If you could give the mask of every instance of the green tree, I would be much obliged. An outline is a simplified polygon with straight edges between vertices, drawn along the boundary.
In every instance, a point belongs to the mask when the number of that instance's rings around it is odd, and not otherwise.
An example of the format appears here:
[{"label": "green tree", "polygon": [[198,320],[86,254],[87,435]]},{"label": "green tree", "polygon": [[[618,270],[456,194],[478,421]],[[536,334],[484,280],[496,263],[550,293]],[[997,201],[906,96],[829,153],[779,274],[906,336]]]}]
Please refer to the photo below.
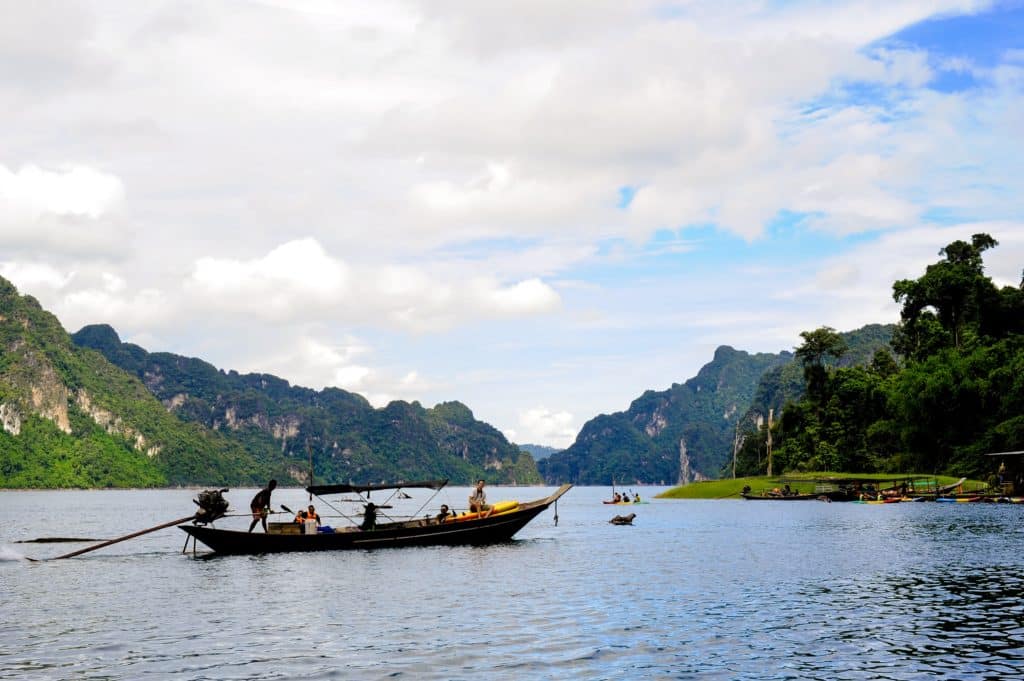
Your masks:
[{"label": "green tree", "polygon": [[803,366],[808,395],[811,399],[820,403],[824,396],[824,390],[827,377],[826,358],[838,359],[846,352],[847,346],[842,337],[831,327],[825,326],[810,332],[806,331],[801,333],[804,343],[796,349],[796,356]]},{"label": "green tree", "polygon": [[895,350],[908,358],[921,359],[949,345],[959,349],[981,330],[983,311],[999,304],[1000,294],[984,273],[982,253],[998,244],[989,234],[980,233],[974,235],[971,242],[955,241],[939,251],[944,259],[927,267],[924,275],[917,280],[901,280],[894,283],[893,298],[902,305],[901,324],[894,340]]}]

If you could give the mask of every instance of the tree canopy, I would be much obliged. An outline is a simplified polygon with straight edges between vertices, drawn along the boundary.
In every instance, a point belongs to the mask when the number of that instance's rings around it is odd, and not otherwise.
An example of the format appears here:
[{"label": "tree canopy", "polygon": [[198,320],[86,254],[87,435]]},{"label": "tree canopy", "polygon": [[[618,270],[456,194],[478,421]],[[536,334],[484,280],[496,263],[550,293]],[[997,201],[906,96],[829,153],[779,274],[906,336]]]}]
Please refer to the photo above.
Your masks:
[{"label": "tree canopy", "polygon": [[[893,297],[901,306],[901,320],[893,335],[892,352],[880,348],[864,366],[839,366],[826,360],[843,355],[842,339],[828,326],[800,334],[805,342],[795,350],[804,370],[805,390],[801,398],[787,402],[773,432],[775,469],[789,470],[839,470],[873,472],[907,472],[912,471],[987,476],[991,464],[984,452],[1024,449],[1024,284],[999,288],[984,274],[983,254],[998,244],[989,234],[975,234],[969,242],[956,240],[939,251],[941,260],[927,267],[922,277],[894,282]],[[738,459],[738,475],[764,473],[765,424],[756,431],[748,432]]]}]

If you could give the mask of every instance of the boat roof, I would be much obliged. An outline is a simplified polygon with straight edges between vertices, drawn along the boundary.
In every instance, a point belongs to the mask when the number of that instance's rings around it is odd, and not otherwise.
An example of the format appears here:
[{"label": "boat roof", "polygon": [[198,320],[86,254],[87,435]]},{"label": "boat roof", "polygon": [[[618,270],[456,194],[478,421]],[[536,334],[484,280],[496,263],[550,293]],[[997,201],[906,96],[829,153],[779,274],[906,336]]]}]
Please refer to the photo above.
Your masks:
[{"label": "boat roof", "polygon": [[419,488],[440,489],[447,484],[448,478],[439,480],[432,480],[374,484],[339,484],[310,486],[306,488],[307,492],[318,496],[328,494],[348,493],[355,492],[360,493],[379,490],[410,488]]},{"label": "boat roof", "polygon": [[1003,456],[1020,455],[1024,455],[1024,450],[1017,451],[1011,451],[1003,452],[987,453],[984,455],[989,456]]}]

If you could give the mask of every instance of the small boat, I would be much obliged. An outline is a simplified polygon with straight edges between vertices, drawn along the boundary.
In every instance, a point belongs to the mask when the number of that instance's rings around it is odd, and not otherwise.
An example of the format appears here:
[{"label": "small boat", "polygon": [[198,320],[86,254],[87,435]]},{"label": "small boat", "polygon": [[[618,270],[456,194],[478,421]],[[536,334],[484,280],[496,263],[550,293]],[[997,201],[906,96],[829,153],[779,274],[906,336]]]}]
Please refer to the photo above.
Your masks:
[{"label": "small boat", "polygon": [[[271,523],[270,532],[264,533],[222,529],[198,525],[179,524],[181,530],[219,554],[253,554],[306,551],[344,550],[446,545],[480,545],[508,541],[529,522],[553,504],[571,488],[571,484],[564,484],[548,497],[525,503],[510,502],[495,505],[491,513],[454,516],[441,521],[431,516],[373,524],[372,529],[363,530],[355,526],[337,529],[331,532],[317,531],[302,533],[303,526],[297,523]],[[384,485],[332,485],[308,487],[307,491],[314,495],[354,492],[358,494],[378,490],[394,490],[424,487],[440,490],[448,481],[444,480]]]},{"label": "small boat", "polygon": [[647,501],[613,501],[603,500],[602,503],[606,505],[625,505],[646,504],[651,503]]},{"label": "small boat", "polygon": [[777,494],[764,494],[740,493],[744,499],[753,500],[795,501],[804,500],[816,500],[822,495],[814,493],[792,493],[787,495]]}]

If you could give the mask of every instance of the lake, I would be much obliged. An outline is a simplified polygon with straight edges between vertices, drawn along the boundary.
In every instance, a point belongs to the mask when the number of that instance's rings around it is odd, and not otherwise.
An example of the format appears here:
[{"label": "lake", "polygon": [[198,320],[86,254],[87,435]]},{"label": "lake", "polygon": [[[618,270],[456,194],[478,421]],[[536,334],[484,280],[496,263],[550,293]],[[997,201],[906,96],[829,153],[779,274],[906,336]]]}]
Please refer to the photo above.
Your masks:
[{"label": "lake", "polygon": [[[806,502],[651,500],[661,488],[639,488],[652,504],[603,507],[608,488],[574,488],[558,503],[558,526],[550,508],[509,543],[490,547],[423,548],[196,559],[181,553],[185,535],[174,527],[65,561],[30,563],[19,556],[42,558],[80,548],[81,544],[14,544],[16,540],[48,536],[114,537],[190,514],[195,490],[0,492],[0,679],[550,679],[757,678],[914,679],[1021,678],[1024,674],[1024,506],[917,503],[874,505]],[[488,488],[489,500],[541,498],[555,488]],[[273,504],[299,508],[308,501],[301,489],[278,489]],[[443,490],[434,501],[464,508],[468,487]],[[245,510],[255,490],[231,490],[232,510]],[[606,522],[615,514],[636,512],[634,526],[615,526]],[[417,490],[399,511],[414,512],[429,494]],[[217,527],[247,527],[244,517],[218,520]],[[315,499],[322,516],[334,513]]]}]

